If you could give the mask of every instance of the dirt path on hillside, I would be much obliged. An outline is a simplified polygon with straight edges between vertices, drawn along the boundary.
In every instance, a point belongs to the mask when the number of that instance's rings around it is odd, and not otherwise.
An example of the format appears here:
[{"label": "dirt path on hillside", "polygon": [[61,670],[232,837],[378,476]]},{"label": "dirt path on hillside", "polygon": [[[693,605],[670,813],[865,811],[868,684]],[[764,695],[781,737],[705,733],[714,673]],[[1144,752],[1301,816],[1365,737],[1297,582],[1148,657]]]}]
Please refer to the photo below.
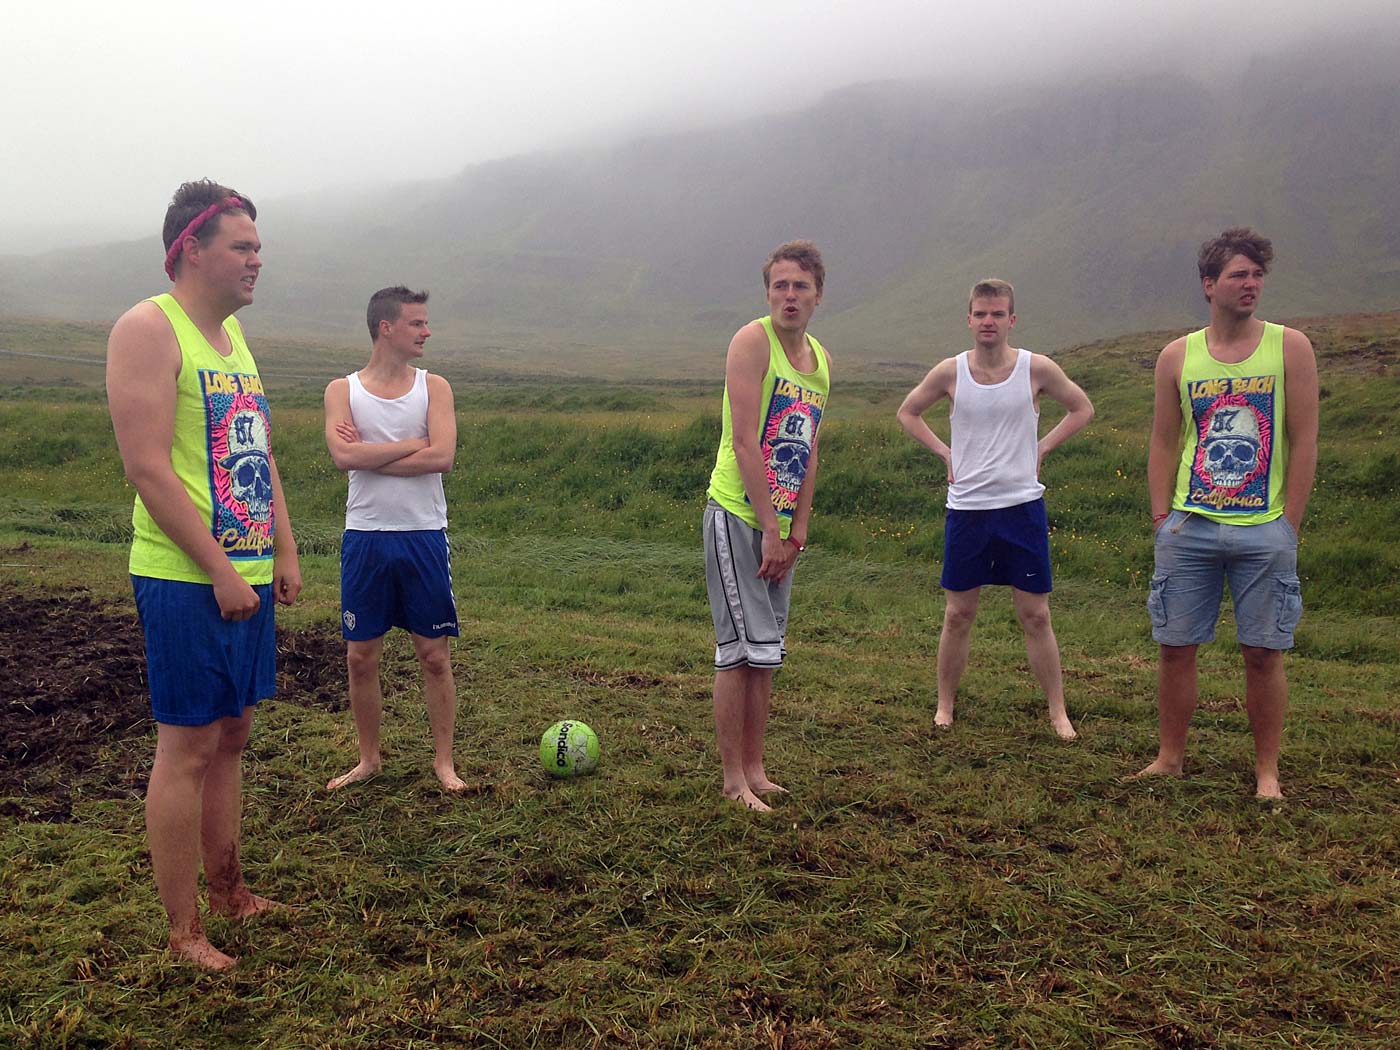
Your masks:
[{"label": "dirt path on hillside", "polygon": [[[107,607],[82,590],[61,595],[0,588],[4,625],[0,630],[0,800],[0,814],[33,821],[67,821],[75,799],[143,797],[156,733],[149,706],[143,635],[132,602]],[[286,631],[278,629],[278,700],[335,710],[345,706],[344,644],[333,629]],[[150,744],[111,746],[137,736],[149,738]]]}]

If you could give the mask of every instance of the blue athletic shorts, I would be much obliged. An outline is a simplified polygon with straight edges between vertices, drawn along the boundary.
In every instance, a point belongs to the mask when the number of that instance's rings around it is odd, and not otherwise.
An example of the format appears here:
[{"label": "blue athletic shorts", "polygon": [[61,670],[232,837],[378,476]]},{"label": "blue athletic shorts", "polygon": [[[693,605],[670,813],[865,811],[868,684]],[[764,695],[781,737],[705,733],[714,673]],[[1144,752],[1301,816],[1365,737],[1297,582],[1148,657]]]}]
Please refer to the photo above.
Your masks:
[{"label": "blue athletic shorts", "polygon": [[940,586],[949,591],[967,591],[986,585],[1008,585],[1027,593],[1049,593],[1052,589],[1052,583],[1047,519],[1044,498],[1018,505],[988,510],[946,510],[944,560]]},{"label": "blue athletic shorts", "polygon": [[1177,509],[1158,527],[1155,540],[1155,565],[1148,598],[1154,641],[1171,646],[1197,645],[1213,640],[1227,578],[1234,609],[1238,644],[1284,651],[1294,645],[1294,631],[1302,613],[1300,582],[1296,572],[1297,534],[1284,516],[1258,525],[1229,525]]},{"label": "blue athletic shorts", "polygon": [[451,575],[449,545],[445,530],[399,531],[368,531],[346,530],[343,535],[341,551],[342,636],[349,641],[369,641],[383,636],[395,626],[427,638],[459,635]]},{"label": "blue athletic shorts", "polygon": [[222,620],[212,585],[133,576],[133,590],[144,635],[152,710],[156,722],[170,725],[203,726],[226,717],[239,719],[247,708],[276,693],[274,604],[272,584],[253,586],[260,599],[259,611],[249,620],[235,622]]}]

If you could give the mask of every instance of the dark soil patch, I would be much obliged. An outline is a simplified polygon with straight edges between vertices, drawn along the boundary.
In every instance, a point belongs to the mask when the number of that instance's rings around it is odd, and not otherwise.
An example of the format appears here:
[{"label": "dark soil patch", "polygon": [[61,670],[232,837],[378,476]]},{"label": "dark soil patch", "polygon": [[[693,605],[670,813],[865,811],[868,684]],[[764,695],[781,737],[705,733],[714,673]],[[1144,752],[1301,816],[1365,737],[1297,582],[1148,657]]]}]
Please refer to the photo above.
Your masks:
[{"label": "dark soil patch", "polygon": [[[43,821],[68,821],[75,799],[133,798],[144,795],[151,754],[150,747],[107,747],[138,735],[155,739],[150,710],[143,636],[133,606],[106,607],[84,592],[60,594],[0,591],[6,623],[0,634],[0,799],[0,815]],[[344,649],[337,632],[330,629],[278,631],[278,700],[336,710],[345,706]]]}]

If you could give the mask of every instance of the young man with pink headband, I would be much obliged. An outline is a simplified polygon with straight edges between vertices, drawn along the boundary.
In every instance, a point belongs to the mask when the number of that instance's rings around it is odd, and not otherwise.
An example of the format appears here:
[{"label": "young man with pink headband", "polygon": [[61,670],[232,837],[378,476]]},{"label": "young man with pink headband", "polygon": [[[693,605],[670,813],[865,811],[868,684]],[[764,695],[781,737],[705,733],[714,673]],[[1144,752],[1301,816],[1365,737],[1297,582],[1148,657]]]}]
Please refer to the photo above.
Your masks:
[{"label": "young man with pink headband", "polygon": [[147,833],[157,888],[170,921],[169,947],[176,956],[207,970],[227,970],[236,960],[211,945],[203,931],[197,899],[198,870],[202,856],[211,911],[239,919],[266,910],[274,903],[249,891],[240,864],[241,760],[256,703],[275,693],[274,602],[291,605],[302,588],[297,553],[270,439],[272,423],[258,370],[233,313],[251,303],[261,266],[255,206],[241,194],[208,180],[185,183],[176,192],[164,220],[165,268],[174,288],[134,306],[117,321],[109,339],[107,365],[108,404],[126,475],[136,489],[130,569],[145,640],[157,745],[146,801]]}]

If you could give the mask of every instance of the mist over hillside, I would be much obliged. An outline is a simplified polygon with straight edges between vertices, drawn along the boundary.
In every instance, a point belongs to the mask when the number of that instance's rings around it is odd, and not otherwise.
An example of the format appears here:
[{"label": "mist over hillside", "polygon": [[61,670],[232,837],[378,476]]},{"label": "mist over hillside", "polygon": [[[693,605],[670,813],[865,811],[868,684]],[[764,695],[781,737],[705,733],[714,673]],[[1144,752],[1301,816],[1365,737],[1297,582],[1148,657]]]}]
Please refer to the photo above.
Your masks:
[{"label": "mist over hillside", "polygon": [[[642,355],[666,372],[687,372],[696,351],[718,355],[735,327],[763,310],[760,262],[771,246],[797,235],[816,239],[828,260],[828,287],[813,330],[852,363],[927,362],[962,348],[966,289],[978,276],[1002,275],[1018,286],[1018,343],[1046,350],[1127,331],[1185,326],[1205,315],[1193,266],[1198,242],[1231,223],[1253,224],[1274,238],[1278,255],[1264,307],[1271,317],[1400,307],[1400,47],[1384,41],[1363,56],[1324,49],[1252,62],[1233,82],[1209,84],[1183,73],[1065,80],[1042,88],[955,88],[931,81],[877,83],[835,92],[806,109],[707,128],[664,131],[605,147],[530,155],[469,168],[452,179],[277,200],[258,200],[266,266],[255,305],[241,316],[251,331],[353,344],[363,340],[362,307],[372,289],[397,281],[430,288],[437,349],[484,362],[587,371],[589,355]],[[0,257],[0,314],[110,320],[130,303],[165,287],[159,243],[152,238],[31,257]]]}]

